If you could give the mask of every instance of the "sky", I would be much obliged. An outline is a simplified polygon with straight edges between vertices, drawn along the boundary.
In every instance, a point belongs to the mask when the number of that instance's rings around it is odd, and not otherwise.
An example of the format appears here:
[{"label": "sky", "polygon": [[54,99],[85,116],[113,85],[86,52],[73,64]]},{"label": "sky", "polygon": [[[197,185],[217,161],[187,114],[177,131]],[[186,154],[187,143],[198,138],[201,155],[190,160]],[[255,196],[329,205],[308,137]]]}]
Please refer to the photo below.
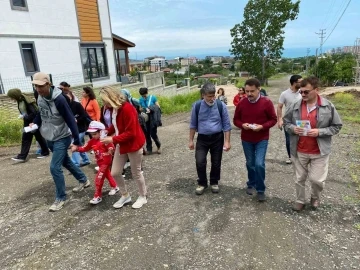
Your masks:
[{"label": "sky", "polygon": [[[136,47],[129,50],[131,59],[141,60],[147,56],[158,55],[165,56],[169,59],[178,56],[195,56],[203,58],[207,55],[229,55],[229,51],[231,42],[230,29],[243,20],[243,13],[247,0],[109,0],[112,29],[114,33],[135,43]],[[310,47],[310,55],[314,55],[316,49],[320,43],[320,37],[315,33],[322,29],[326,29],[326,41],[323,47],[325,51],[332,48],[354,45],[356,38],[360,38],[360,0],[350,0],[350,4],[338,24],[329,36],[336,23],[349,0],[301,0],[299,16],[296,20],[288,22],[285,30],[284,57],[297,57],[306,55],[306,49]]]}]

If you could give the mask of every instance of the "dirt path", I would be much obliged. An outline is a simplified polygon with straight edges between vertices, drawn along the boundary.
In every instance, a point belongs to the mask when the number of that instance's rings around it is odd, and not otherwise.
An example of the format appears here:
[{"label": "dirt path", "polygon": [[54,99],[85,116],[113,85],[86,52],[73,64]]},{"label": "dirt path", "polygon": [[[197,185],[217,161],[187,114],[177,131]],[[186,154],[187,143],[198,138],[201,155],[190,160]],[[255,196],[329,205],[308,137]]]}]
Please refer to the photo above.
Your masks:
[{"label": "dirt path", "polygon": [[[75,180],[66,173],[68,193],[71,199],[68,205],[59,213],[48,213],[48,207],[53,201],[54,187],[49,171],[48,160],[36,160],[33,155],[27,163],[15,165],[8,159],[17,153],[17,148],[0,149],[0,183],[2,188],[0,194],[0,264],[3,269],[226,269],[360,269],[360,231],[353,226],[360,221],[360,209],[350,199],[358,196],[351,178],[351,164],[358,161],[351,154],[354,138],[337,136],[334,141],[334,150],[330,163],[330,170],[321,208],[315,212],[307,210],[300,214],[292,212],[290,208],[294,197],[293,168],[285,164],[286,153],[283,134],[273,127],[266,161],[267,171],[268,201],[262,205],[245,193],[246,171],[244,158],[237,128],[232,131],[232,150],[224,155],[220,194],[215,195],[208,191],[202,196],[195,196],[196,178],[194,152],[187,150],[188,128],[188,114],[178,114],[164,118],[164,126],[158,131],[163,144],[163,154],[145,157],[145,175],[150,191],[148,204],[138,211],[128,207],[118,210],[113,209],[112,204],[119,198],[105,196],[101,204],[93,207],[87,204],[93,194],[93,187],[79,194],[73,194],[70,189],[76,185]],[[272,82],[272,87],[266,89],[275,103],[280,92],[288,86],[285,79]],[[127,174],[129,189],[136,200],[136,185]],[[93,165],[84,169],[89,178],[93,179]],[[228,107],[232,114],[234,108]]]}]

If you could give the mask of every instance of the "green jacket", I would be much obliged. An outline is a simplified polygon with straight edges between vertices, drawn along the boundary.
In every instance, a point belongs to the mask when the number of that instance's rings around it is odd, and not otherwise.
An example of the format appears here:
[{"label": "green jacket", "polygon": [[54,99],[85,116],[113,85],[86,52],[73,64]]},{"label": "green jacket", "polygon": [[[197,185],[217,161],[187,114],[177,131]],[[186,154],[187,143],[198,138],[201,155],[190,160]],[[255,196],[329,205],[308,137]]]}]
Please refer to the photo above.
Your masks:
[{"label": "green jacket", "polygon": [[[320,150],[320,154],[323,156],[327,155],[331,153],[332,136],[338,134],[342,127],[342,122],[338,113],[335,107],[331,102],[324,98],[319,96],[319,100],[317,108],[317,126],[315,127],[319,129],[319,135],[317,138],[317,142]],[[287,107],[285,114],[283,118],[283,124],[285,131],[289,133],[290,137],[290,151],[293,156],[297,157],[297,148],[299,139],[299,135],[294,133],[294,129],[296,126],[296,120],[301,120],[301,111],[302,99],[293,103]]]}]

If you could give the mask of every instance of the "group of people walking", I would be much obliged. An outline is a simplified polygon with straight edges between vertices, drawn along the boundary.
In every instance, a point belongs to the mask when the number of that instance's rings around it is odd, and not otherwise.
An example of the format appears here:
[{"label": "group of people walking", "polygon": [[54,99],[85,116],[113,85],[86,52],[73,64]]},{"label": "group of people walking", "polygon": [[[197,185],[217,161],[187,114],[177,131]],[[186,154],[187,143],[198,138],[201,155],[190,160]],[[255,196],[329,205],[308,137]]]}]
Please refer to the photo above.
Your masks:
[{"label": "group of people walking", "polygon": [[[41,157],[49,156],[49,148],[52,153],[50,169],[56,188],[56,198],[49,211],[59,211],[67,201],[63,166],[80,182],[73,192],[79,192],[92,185],[80,167],[91,163],[85,152],[93,151],[98,166],[95,181],[95,194],[90,204],[99,204],[102,200],[102,189],[105,178],[109,180],[110,188],[109,195],[121,194],[120,199],[114,204],[114,208],[120,208],[132,201],[124,180],[123,170],[126,163],[130,163],[132,177],[137,183],[139,195],[132,208],[140,208],[147,203],[147,189],[142,170],[143,154],[153,154],[152,139],[156,146],[156,153],[161,154],[161,144],[157,134],[157,127],[162,126],[160,105],[155,95],[149,95],[147,87],[138,90],[141,97],[138,101],[126,90],[119,91],[109,86],[100,88],[99,96],[104,106],[100,108],[93,91],[90,87],[85,87],[81,102],[71,92],[69,83],[62,82],[59,87],[53,87],[47,74],[39,72],[34,75],[32,83],[38,95],[36,105],[16,88],[8,92],[9,97],[17,101],[19,110],[24,121],[24,127],[37,125],[40,129],[35,129],[34,133],[23,133],[21,153],[14,159],[24,161],[29,151],[33,134],[41,146]],[[315,209],[320,206],[320,195],[327,177],[329,157],[331,150],[331,137],[339,132],[342,126],[341,120],[333,104],[319,95],[319,80],[315,77],[302,78],[299,74],[290,77],[290,88],[281,93],[276,113],[272,101],[266,96],[257,79],[249,79],[234,98],[233,102],[236,107],[232,123],[241,130],[241,140],[246,161],[247,177],[246,194],[251,195],[256,193],[258,201],[262,202],[266,201],[266,173],[265,160],[270,134],[270,129],[277,124],[280,129],[284,129],[288,159],[286,163],[293,164],[295,173],[296,200],[292,210],[301,211],[305,206],[305,183],[307,179],[311,182],[311,207]],[[231,125],[224,89],[220,88],[216,93],[216,86],[207,82],[201,89],[201,99],[193,104],[190,123],[189,150],[195,150],[196,167],[198,178],[198,184],[195,193],[202,196],[209,184],[213,193],[219,193],[220,187],[222,154],[231,149],[230,137]],[[208,152],[211,156],[211,167],[209,181],[206,172]],[[83,142],[86,133],[91,138],[87,143]],[[69,147],[73,151],[72,158],[68,155]],[[283,116],[283,109],[285,104],[286,111]],[[194,141],[197,132],[196,144]]]},{"label": "group of people walking", "polygon": [[[269,130],[277,124],[280,129],[284,129],[286,141],[286,147],[288,155],[287,164],[293,164],[295,175],[296,199],[292,209],[296,211],[302,211],[305,207],[306,202],[305,195],[305,183],[308,178],[311,184],[311,195],[310,204],[313,209],[317,209],[320,204],[320,194],[324,187],[328,172],[329,156],[331,152],[331,137],[339,133],[342,126],[342,122],[334,106],[330,101],[319,95],[319,79],[312,76],[304,79],[299,75],[293,75],[290,79],[290,88],[281,93],[276,113],[272,102],[261,89],[258,79],[250,79],[245,82],[244,88],[240,88],[234,99],[235,111],[233,119],[233,124],[241,130],[241,140],[246,161],[247,175],[247,184],[246,193],[251,196],[256,192],[258,201],[262,202],[266,200],[266,186],[265,181],[266,177],[265,160],[269,139]],[[198,182],[195,192],[199,195],[203,194],[209,183],[213,193],[218,193],[221,169],[222,152],[230,150],[230,136],[231,126],[228,112],[225,105],[216,98],[216,87],[212,84],[206,83],[201,90],[202,100],[195,103],[192,108],[190,126],[189,149],[196,149],[195,154]],[[211,156],[210,182],[206,173],[207,157],[209,151]],[[196,147],[194,145],[194,135],[198,132]],[[286,110],[285,115],[281,114],[285,104]]]},{"label": "group of people walking", "polygon": [[[132,98],[128,91],[122,90],[121,94],[115,89],[111,87],[102,87],[99,94],[104,106],[100,108],[93,91],[90,87],[84,87],[83,92],[83,97],[80,102],[70,90],[70,85],[65,82],[60,83],[59,88],[52,86],[49,76],[45,73],[39,72],[34,75],[32,83],[36,92],[37,103],[35,103],[18,89],[11,89],[7,95],[18,102],[20,111],[24,119],[24,127],[33,128],[34,132],[23,132],[23,138],[31,137],[26,145],[27,156],[30,148],[32,136],[35,135],[43,150],[41,155],[49,156],[49,148],[52,153],[52,158],[50,164],[50,171],[55,183],[56,196],[55,201],[50,207],[49,211],[59,211],[67,201],[64,175],[61,167],[66,168],[79,182],[78,186],[74,188],[72,192],[79,192],[91,185],[87,177],[82,171],[80,167],[91,163],[85,152],[93,151],[98,166],[98,170],[95,180],[95,196],[89,203],[98,205],[102,200],[102,187],[106,177],[109,181],[111,189],[108,195],[114,195],[120,191],[122,197],[114,204],[114,208],[120,208],[132,200],[127,190],[122,173],[125,163],[129,161],[133,179],[137,182],[139,189],[139,196],[132,207],[139,208],[147,203],[147,190],[144,177],[142,173],[142,158],[144,151],[151,155],[152,145],[151,137],[155,140],[157,147],[157,153],[161,153],[161,144],[157,136],[157,132],[150,129],[155,124],[146,124],[152,120],[152,114],[157,114],[158,124],[161,113],[159,104],[155,96],[151,96],[153,103],[149,102],[145,108],[141,108],[140,101]],[[32,105],[31,115],[26,109],[27,103]],[[145,137],[151,139],[147,141],[147,151],[142,149],[145,144]],[[90,140],[84,143],[85,134],[89,134]],[[148,120],[139,120],[143,118],[141,112],[147,115]],[[69,147],[73,151],[72,158],[68,155]],[[17,161],[25,162],[26,158]],[[145,94],[141,94],[145,100]],[[151,135],[146,134],[151,131]],[[24,147],[23,141],[22,152]]]}]

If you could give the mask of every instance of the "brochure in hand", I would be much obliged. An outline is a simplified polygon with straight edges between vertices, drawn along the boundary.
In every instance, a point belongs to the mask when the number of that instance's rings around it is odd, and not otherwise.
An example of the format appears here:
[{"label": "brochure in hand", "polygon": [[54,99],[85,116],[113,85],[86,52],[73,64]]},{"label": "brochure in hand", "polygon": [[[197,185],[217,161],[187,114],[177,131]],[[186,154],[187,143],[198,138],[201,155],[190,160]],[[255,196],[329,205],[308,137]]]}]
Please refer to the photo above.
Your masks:
[{"label": "brochure in hand", "polygon": [[38,127],[35,123],[34,126],[33,124],[31,128],[30,126],[24,127],[24,130],[26,133],[34,131],[38,129]]},{"label": "brochure in hand", "polygon": [[296,120],[296,126],[304,129],[304,131],[302,135],[300,136],[307,136],[307,132],[311,129],[311,125],[309,120]]}]

